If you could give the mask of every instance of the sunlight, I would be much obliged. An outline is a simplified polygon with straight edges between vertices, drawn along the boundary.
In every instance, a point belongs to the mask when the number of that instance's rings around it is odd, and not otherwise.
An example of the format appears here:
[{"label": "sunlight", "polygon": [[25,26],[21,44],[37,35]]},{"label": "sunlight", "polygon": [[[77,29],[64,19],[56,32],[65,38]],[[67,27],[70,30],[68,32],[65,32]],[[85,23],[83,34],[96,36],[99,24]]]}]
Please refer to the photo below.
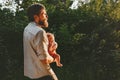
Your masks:
[{"label": "sunlight", "polygon": [[74,2],[73,3],[70,7],[72,9],[76,9],[83,4],[89,3],[91,1],[89,0],[70,0]]}]

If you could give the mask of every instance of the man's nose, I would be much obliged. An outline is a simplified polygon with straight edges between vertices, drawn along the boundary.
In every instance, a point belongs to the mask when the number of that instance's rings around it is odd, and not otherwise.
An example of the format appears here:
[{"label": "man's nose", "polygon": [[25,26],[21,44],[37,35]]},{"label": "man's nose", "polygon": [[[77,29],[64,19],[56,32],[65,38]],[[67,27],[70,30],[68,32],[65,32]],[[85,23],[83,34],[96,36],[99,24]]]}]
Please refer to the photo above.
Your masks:
[{"label": "man's nose", "polygon": [[46,13],[46,18],[48,18],[48,15]]}]

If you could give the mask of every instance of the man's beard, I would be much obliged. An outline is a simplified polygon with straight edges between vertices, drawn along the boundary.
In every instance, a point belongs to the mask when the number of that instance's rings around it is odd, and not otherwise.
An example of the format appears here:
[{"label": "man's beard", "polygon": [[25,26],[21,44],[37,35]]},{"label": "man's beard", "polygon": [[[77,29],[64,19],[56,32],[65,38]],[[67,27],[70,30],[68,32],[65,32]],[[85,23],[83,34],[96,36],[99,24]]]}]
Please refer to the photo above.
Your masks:
[{"label": "man's beard", "polygon": [[48,23],[47,20],[43,20],[45,21],[39,21],[39,23],[38,24],[44,27],[48,27]]}]

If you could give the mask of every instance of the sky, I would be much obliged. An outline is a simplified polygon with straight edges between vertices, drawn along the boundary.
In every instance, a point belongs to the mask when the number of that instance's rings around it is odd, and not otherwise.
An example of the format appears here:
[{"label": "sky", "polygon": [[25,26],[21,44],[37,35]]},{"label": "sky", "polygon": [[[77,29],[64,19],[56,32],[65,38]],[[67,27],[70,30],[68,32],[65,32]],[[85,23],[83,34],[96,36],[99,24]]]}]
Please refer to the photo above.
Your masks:
[{"label": "sky", "polygon": [[[19,11],[24,10],[24,9],[19,6],[15,1],[16,0],[0,0],[0,5],[2,5],[2,7],[0,7],[3,11],[4,8],[10,9],[11,12],[14,13],[14,16],[15,14],[17,7],[19,7]],[[73,3],[70,7],[72,9],[76,9],[83,4],[89,3],[91,1],[89,0],[70,0],[74,2]],[[22,1],[24,0],[19,0],[22,5]],[[112,0],[115,1],[117,0]],[[120,0],[118,0],[118,1],[119,1]],[[7,2],[7,3],[6,4],[6,2]]]},{"label": "sky", "polygon": [[[18,5],[15,1],[16,0],[0,0],[0,4],[2,5],[1,9],[7,8],[11,10],[11,12],[16,12],[16,7],[17,9]],[[73,3],[70,7],[72,9],[77,9],[79,5],[80,7],[82,4],[81,5],[81,1],[83,4],[88,3],[91,1],[89,0],[70,0],[74,2]],[[23,0],[18,0],[22,3]],[[21,10],[23,10],[22,8]],[[7,2],[7,3],[6,4],[6,2]],[[9,5],[8,6],[8,4],[9,4]],[[7,6],[6,7],[6,5],[7,5]],[[20,7],[20,6],[19,5],[19,7]]]},{"label": "sky", "polygon": [[0,0],[0,2],[1,4],[3,0]]},{"label": "sky", "polygon": [[[1,9],[7,8],[14,12],[16,12],[16,9],[18,5],[15,3],[15,0],[4,0],[0,0],[0,4],[2,4],[2,8]],[[72,9],[77,9],[79,7],[76,5],[81,5],[77,3],[79,2],[77,1],[80,1],[85,2],[89,0],[72,0],[73,2],[73,4],[69,7]],[[10,6],[9,4],[9,6],[5,6],[5,3],[8,2],[9,1]],[[23,0],[19,0],[21,1]]]},{"label": "sky", "polygon": [[70,0],[74,2],[73,3],[70,7],[72,9],[76,9],[80,6],[82,5],[81,2],[84,4],[87,3],[91,2],[89,1],[91,0]]},{"label": "sky", "polygon": [[[14,12],[16,11],[17,5],[14,0],[9,0],[9,3],[8,0],[0,0],[0,4],[2,5],[1,9],[7,8]],[[6,4],[6,2],[7,2],[7,3]],[[8,6],[8,4],[9,4],[9,5]]]},{"label": "sky", "polygon": [[[16,13],[16,7],[17,9],[18,5],[15,1],[16,0],[0,0],[0,4],[2,5],[1,9],[2,9],[6,8],[12,10],[10,11],[14,13],[15,11]],[[21,1],[23,0],[19,0]]]},{"label": "sky", "polygon": [[[5,0],[0,0],[0,4],[2,4],[3,8],[2,6],[2,10],[4,8],[8,8],[14,12],[16,11],[16,7],[18,6],[15,2],[15,0]],[[82,5],[81,2],[84,4],[87,3],[91,2],[89,1],[91,0],[70,0],[74,2],[73,3],[70,7],[72,9],[76,9],[80,6]],[[9,1],[9,3],[12,5],[6,6],[5,7],[5,2],[8,2]],[[19,0],[20,2],[21,4],[23,0]],[[114,0],[112,1],[117,1],[115,0]],[[106,1],[107,1],[108,0],[106,0]],[[119,1],[120,0],[118,0],[118,1]]]},{"label": "sky", "polygon": [[[2,4],[3,8],[2,6],[2,10],[4,8],[8,8],[14,12],[16,11],[16,7],[18,6],[15,2],[15,0],[4,0],[0,0],[0,4]],[[73,3],[70,7],[72,9],[77,9],[79,5],[80,7],[82,4],[81,5],[81,1],[83,4],[88,3],[91,1],[89,0],[70,0],[74,2]],[[9,6],[5,6],[5,2],[8,2],[9,1],[10,5]],[[20,2],[21,4],[23,0],[19,0]],[[115,1],[117,0],[112,0]],[[106,0],[106,1],[107,1],[108,0]]]}]

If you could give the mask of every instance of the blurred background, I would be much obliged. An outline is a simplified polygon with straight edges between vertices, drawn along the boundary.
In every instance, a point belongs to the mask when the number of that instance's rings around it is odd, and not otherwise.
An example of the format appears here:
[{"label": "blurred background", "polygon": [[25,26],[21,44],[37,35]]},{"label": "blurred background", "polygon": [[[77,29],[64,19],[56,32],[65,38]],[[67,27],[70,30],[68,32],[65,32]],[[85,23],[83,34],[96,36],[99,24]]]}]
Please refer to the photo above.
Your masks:
[{"label": "blurred background", "polygon": [[26,14],[27,7],[34,3],[41,3],[45,5],[46,7],[49,18],[49,28],[45,29],[48,32],[54,33],[56,40],[57,41],[59,45],[57,51],[61,56],[61,63],[63,63],[63,67],[62,68],[58,68],[55,63],[51,64],[52,67],[59,79],[60,80],[120,80],[120,0],[0,0],[0,73],[0,80],[23,80],[23,31],[27,24],[28,24],[28,20]]}]

